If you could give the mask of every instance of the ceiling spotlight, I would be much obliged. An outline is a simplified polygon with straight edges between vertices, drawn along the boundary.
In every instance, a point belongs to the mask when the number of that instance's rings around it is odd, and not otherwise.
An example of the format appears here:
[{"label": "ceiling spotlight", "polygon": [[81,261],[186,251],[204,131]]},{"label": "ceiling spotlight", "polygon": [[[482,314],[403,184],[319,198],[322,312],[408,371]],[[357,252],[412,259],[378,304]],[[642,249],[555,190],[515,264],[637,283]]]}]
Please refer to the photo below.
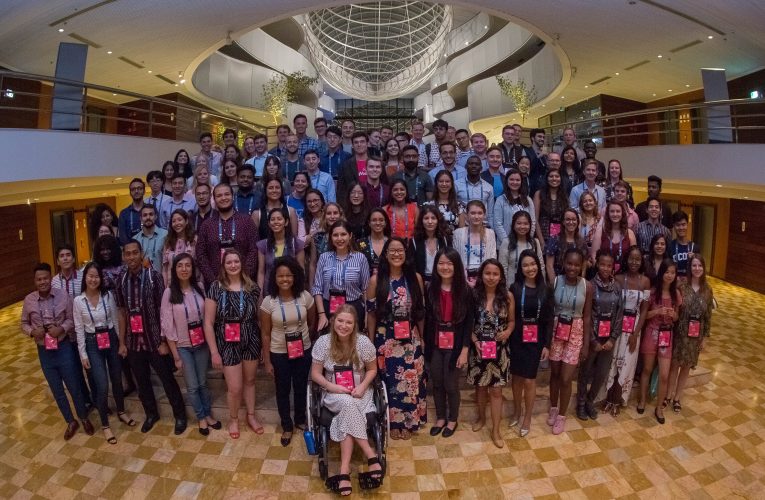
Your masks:
[{"label": "ceiling spotlight", "polygon": [[542,104],[542,107],[546,107],[546,105],[544,104]]},{"label": "ceiling spotlight", "polygon": [[707,38],[710,40],[714,38],[714,37],[713,35],[709,35]]},{"label": "ceiling spotlight", "polygon": [[672,89],[668,89],[668,92],[672,92],[673,90]]},{"label": "ceiling spotlight", "polygon": [[176,87],[178,87],[180,85],[176,83],[176,84],[173,85]]},{"label": "ceiling spotlight", "polygon": [[152,73],[152,70],[150,70],[146,71],[150,74]]},{"label": "ceiling spotlight", "polygon": [[615,72],[615,75],[618,76],[621,74],[619,72]]},{"label": "ceiling spotlight", "polygon": [[110,49],[108,52],[107,50],[107,54],[111,55],[113,53]]},{"label": "ceiling spotlight", "polygon": [[587,85],[585,85],[584,88],[589,88],[589,86]]},{"label": "ceiling spotlight", "polygon": [[565,99],[565,96],[561,96],[561,99]]},{"label": "ceiling spotlight", "polygon": [[120,177],[116,177],[115,176],[114,181],[120,181],[124,178]]},{"label": "ceiling spotlight", "polygon": [[660,58],[664,57],[660,54],[656,57]]},{"label": "ceiling spotlight", "polygon": [[469,45],[469,41],[465,41],[465,45],[468,46]]},{"label": "ceiling spotlight", "polygon": [[118,94],[114,93],[111,95],[115,96]]},{"label": "ceiling spotlight", "polygon": [[655,97],[658,95],[655,93],[653,93],[652,96]]},{"label": "ceiling spotlight", "polygon": [[184,84],[186,80],[182,78],[180,81],[180,84]]},{"label": "ceiling spotlight", "polygon": [[488,25],[486,25],[485,24],[484,29],[488,29]]},{"label": "ceiling spotlight", "polygon": [[745,199],[749,199],[749,197],[747,196],[742,197]]},{"label": "ceiling spotlight", "polygon": [[715,184],[715,187],[720,188],[724,187],[723,186],[722,184]]},{"label": "ceiling spotlight", "polygon": [[64,31],[64,29],[63,28],[59,28],[58,31],[59,33],[63,33]]},{"label": "ceiling spotlight", "polygon": [[688,88],[691,86],[688,84],[686,84],[685,87]]}]

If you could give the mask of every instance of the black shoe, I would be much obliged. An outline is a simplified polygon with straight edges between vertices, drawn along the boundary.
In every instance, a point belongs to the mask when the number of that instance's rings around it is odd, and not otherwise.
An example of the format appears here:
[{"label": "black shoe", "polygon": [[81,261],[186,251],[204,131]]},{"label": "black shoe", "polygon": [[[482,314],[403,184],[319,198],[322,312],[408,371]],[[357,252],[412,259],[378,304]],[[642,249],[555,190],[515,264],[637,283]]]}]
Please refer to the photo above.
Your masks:
[{"label": "black shoe", "polygon": [[209,426],[204,428],[199,427],[198,430],[201,435],[205,436],[209,436],[210,432]]},{"label": "black shoe", "polygon": [[578,419],[585,421],[589,419],[588,413],[586,412],[585,405],[583,404],[577,404],[576,411],[576,415]]},{"label": "black shoe", "polygon": [[176,419],[175,422],[174,433],[175,435],[179,435],[183,434],[187,427],[187,420],[185,419]]},{"label": "black shoe", "polygon": [[658,413],[658,409],[655,409],[654,414],[654,415],[656,419],[659,424],[665,424],[665,418],[663,417],[659,417]]},{"label": "black shoe", "polygon": [[148,416],[142,425],[141,430],[142,433],[148,433],[158,421],[160,417],[156,416]]},{"label": "black shoe", "polygon": [[222,427],[222,423],[219,421],[217,421],[213,424],[208,424],[210,428],[217,430],[220,430]]},{"label": "black shoe", "polygon": [[443,429],[442,435],[444,438],[448,438],[452,436],[455,432],[458,425],[456,422],[454,428],[450,428],[446,425]]},{"label": "black shoe", "polygon": [[598,416],[598,412],[593,403],[586,403],[585,406],[585,410],[590,419],[595,420],[597,420]]},{"label": "black shoe", "polygon": [[637,413],[643,415],[645,411],[645,407],[643,407],[637,406],[636,409]]},{"label": "black shoe", "polygon": [[82,425],[84,430],[86,434],[90,436],[94,435],[95,431],[95,430],[93,426],[88,417],[87,417],[83,419],[82,420]]},{"label": "black shoe", "polygon": [[443,426],[432,426],[430,430],[430,435],[432,436],[436,436],[440,434],[444,428]]},{"label": "black shoe", "polygon": [[280,439],[280,444],[284,447],[288,447],[291,442],[292,437],[293,433],[292,431],[284,431]]}]

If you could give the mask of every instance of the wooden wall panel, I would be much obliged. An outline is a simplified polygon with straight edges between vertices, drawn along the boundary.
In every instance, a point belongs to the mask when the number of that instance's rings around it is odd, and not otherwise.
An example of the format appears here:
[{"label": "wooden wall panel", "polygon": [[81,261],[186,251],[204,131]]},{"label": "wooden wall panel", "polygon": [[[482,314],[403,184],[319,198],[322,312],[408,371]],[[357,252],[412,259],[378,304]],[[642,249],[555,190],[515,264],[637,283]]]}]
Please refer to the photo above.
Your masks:
[{"label": "wooden wall panel", "polygon": [[[37,263],[39,254],[38,244],[37,223],[34,206],[24,205],[0,207],[0,260],[3,264],[0,268],[0,307],[4,307],[20,300],[33,289],[33,283],[32,270]],[[20,240],[20,230],[23,234]]]},{"label": "wooden wall panel", "polygon": [[728,248],[726,272],[726,280],[761,293],[765,293],[765,203],[742,200],[730,200],[730,223],[728,237]]}]

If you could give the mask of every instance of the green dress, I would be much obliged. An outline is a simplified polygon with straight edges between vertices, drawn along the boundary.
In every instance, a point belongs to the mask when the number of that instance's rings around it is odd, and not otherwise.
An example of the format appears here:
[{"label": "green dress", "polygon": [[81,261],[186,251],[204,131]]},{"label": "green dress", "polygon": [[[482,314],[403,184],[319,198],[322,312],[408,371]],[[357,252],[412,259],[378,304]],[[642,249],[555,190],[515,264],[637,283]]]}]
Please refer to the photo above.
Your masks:
[{"label": "green dress", "polygon": [[[685,366],[696,367],[699,358],[701,341],[710,334],[710,329],[713,298],[711,288],[704,292],[696,292],[689,283],[682,283],[679,287],[683,302],[679,314],[676,333],[673,340],[673,346],[672,361]],[[688,336],[690,320],[698,318],[700,325],[698,338]]]}]

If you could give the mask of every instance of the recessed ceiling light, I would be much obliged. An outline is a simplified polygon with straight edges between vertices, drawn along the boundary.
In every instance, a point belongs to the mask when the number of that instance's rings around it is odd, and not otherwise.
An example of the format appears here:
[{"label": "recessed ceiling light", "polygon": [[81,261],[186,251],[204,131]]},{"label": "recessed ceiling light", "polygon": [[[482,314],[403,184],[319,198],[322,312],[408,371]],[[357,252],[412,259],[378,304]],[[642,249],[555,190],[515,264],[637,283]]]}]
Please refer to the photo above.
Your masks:
[{"label": "recessed ceiling light", "polygon": [[469,41],[465,41],[465,44],[466,46],[469,45]]},{"label": "recessed ceiling light", "polygon": [[113,53],[110,49],[108,52],[107,50],[107,54],[111,55]]},{"label": "recessed ceiling light", "polygon": [[688,88],[691,86],[688,84],[686,84],[685,87]]},{"label": "recessed ceiling light", "polygon": [[72,184],[71,186],[70,184],[70,188],[75,188],[76,186],[76,184]]},{"label": "recessed ceiling light", "polygon": [[565,99],[565,96],[561,96],[561,99]]},{"label": "recessed ceiling light", "polygon": [[723,187],[723,185],[721,184],[715,184],[715,186],[719,188]]},{"label": "recessed ceiling light", "polygon": [[546,107],[546,105],[544,104],[542,104],[542,107]]},{"label": "recessed ceiling light", "polygon": [[587,85],[585,85],[584,88],[589,88],[589,86]]},{"label": "recessed ceiling light", "polygon": [[181,79],[180,82],[182,84],[184,84],[186,80],[185,79]]},{"label": "recessed ceiling light", "polygon": [[654,97],[658,95],[655,93],[653,93],[652,96],[654,96]]},{"label": "recessed ceiling light", "polygon": [[39,198],[34,198],[34,201],[39,201]]},{"label": "recessed ceiling light", "polygon": [[59,33],[63,33],[64,31],[64,29],[63,28],[59,28],[58,31]]},{"label": "recessed ceiling light", "polygon": [[713,35],[709,35],[707,38],[711,40],[712,39],[715,37]]},{"label": "recessed ceiling light", "polygon": [[668,89],[668,92],[672,92],[673,90],[672,89]]},{"label": "recessed ceiling light", "polygon": [[619,72],[615,72],[615,75],[618,76],[621,74]]},{"label": "recessed ceiling light", "polygon": [[488,29],[488,25],[486,25],[485,24],[484,29]]},{"label": "recessed ceiling light", "polygon": [[173,85],[176,87],[178,87],[180,85],[176,83],[176,84]]},{"label": "recessed ceiling light", "polygon": [[660,54],[656,57],[660,58],[664,57]]},{"label": "recessed ceiling light", "polygon": [[749,197],[747,196],[742,197],[745,199],[749,199]]},{"label": "recessed ceiling light", "polygon": [[150,74],[152,73],[152,70],[150,70],[146,71]]},{"label": "recessed ceiling light", "polygon": [[118,94],[114,93],[111,95],[115,96]]},{"label": "recessed ceiling light", "polygon": [[114,179],[115,181],[119,181],[123,179],[123,177],[115,177]]}]

